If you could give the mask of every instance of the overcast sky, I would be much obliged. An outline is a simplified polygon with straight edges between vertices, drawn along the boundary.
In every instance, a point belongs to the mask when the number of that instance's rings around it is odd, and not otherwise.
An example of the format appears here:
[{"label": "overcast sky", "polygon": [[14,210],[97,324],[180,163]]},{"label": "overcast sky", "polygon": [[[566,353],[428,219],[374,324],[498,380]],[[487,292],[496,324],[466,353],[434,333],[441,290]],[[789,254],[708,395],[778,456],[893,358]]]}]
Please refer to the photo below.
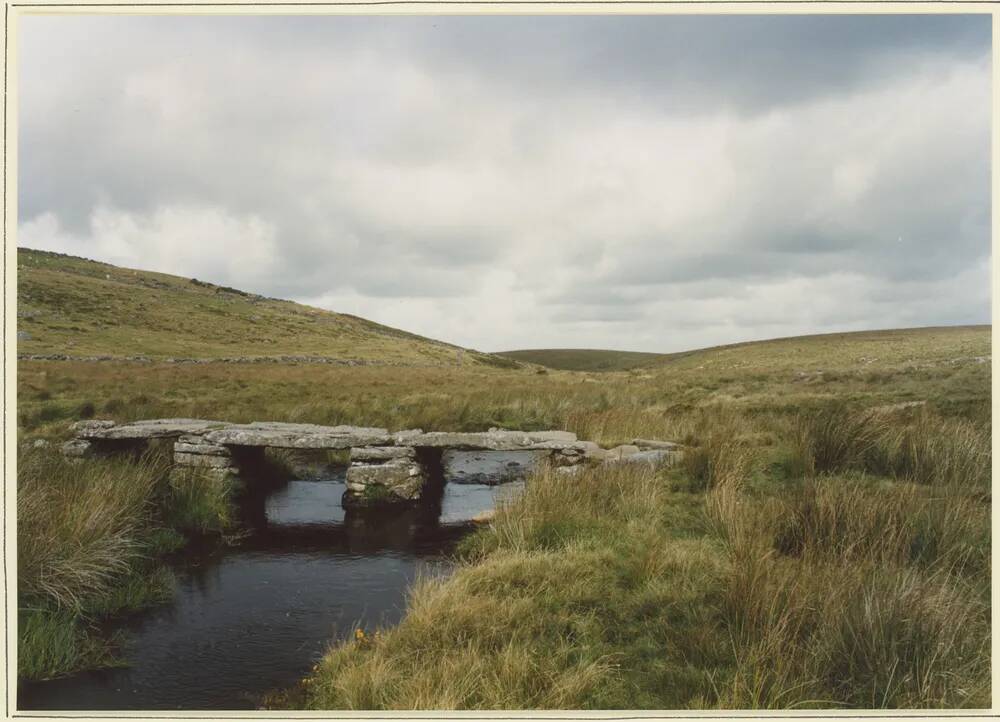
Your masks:
[{"label": "overcast sky", "polygon": [[745,340],[830,331],[990,322],[990,17],[922,16],[369,17],[28,17],[20,20],[18,244],[192,277],[341,311],[481,350],[550,347],[616,348],[665,352]]}]

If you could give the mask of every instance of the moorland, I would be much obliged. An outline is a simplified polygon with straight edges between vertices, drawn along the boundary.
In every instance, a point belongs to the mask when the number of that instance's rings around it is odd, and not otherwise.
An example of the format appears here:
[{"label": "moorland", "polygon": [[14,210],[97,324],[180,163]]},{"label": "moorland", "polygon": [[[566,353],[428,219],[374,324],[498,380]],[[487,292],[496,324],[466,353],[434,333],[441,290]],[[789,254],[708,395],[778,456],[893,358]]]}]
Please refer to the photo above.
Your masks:
[{"label": "moorland", "polygon": [[573,477],[542,468],[491,520],[461,542],[454,572],[415,584],[401,624],[334,644],[302,683],[267,700],[275,708],[366,709],[990,707],[991,328],[987,326],[882,330],[781,339],[661,355],[505,355],[466,350],[352,317],[187,279],[22,249],[18,251],[17,496],[19,676],[33,680],[116,662],[116,641],[100,635],[100,620],[169,600],[169,580],[157,571],[157,557],[183,548],[194,535],[233,534],[235,486],[193,487],[169,479],[163,456],[69,463],[55,451],[78,419],[182,417],[369,425],[430,430],[565,429],[609,447],[642,437],[684,443],[683,460],[671,467],[597,466]]}]

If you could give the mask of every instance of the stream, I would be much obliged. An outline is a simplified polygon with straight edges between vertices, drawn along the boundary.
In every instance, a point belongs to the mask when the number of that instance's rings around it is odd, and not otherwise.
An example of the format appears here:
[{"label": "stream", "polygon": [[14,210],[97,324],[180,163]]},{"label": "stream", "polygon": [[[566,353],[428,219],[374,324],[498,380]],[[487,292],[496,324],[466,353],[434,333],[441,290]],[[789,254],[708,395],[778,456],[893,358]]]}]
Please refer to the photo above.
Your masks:
[{"label": "stream", "polygon": [[475,528],[473,517],[493,509],[498,498],[518,492],[534,458],[524,452],[447,452],[443,466],[443,480],[415,506],[368,509],[343,508],[344,468],[334,469],[320,480],[295,480],[243,501],[242,520],[249,533],[237,542],[192,544],[168,563],[177,579],[172,602],[109,624],[109,631],[125,630],[127,642],[122,653],[128,667],[85,672],[63,678],[18,685],[18,708],[24,710],[153,710],[254,709],[266,692],[291,686],[303,678],[332,642],[351,638],[358,627],[370,630],[398,623],[404,612],[408,587],[420,576],[448,574],[457,540]]}]

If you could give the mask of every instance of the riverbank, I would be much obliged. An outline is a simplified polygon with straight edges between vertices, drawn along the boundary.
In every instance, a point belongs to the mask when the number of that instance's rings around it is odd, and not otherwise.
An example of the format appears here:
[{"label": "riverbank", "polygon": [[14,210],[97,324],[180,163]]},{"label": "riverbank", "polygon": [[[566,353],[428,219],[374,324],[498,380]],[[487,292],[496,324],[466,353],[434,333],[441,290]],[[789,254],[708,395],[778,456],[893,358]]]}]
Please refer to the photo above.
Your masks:
[{"label": "riverbank", "polygon": [[462,543],[466,563],[447,579],[426,581],[412,589],[407,614],[397,627],[367,632],[332,649],[298,688],[271,703],[277,707],[319,709],[382,709],[984,707],[990,705],[990,440],[989,427],[942,417],[918,407],[862,413],[835,407],[784,424],[727,413],[705,421],[699,445],[678,470],[657,472],[634,467],[600,467],[574,477],[544,471],[530,480],[522,497],[501,508],[489,526]]},{"label": "riverbank", "polygon": [[138,458],[115,458],[68,461],[52,448],[24,448],[18,457],[18,677],[27,680],[52,678],[81,670],[120,664],[118,639],[108,637],[99,630],[103,622],[166,602],[172,597],[173,577],[160,561],[163,556],[182,548],[192,536],[222,534],[233,522],[234,489],[224,484],[197,483],[185,477],[169,478],[170,458],[156,448]]},{"label": "riverbank", "polygon": [[517,492],[521,482],[503,482],[498,476],[510,474],[511,456],[502,452],[467,452],[463,466],[500,483],[439,483],[415,505],[376,509],[342,505],[346,484],[344,465],[325,470],[315,479],[295,479],[266,487],[250,486],[238,505],[239,532],[224,542],[205,537],[163,560],[174,576],[174,597],[167,603],[102,625],[102,632],[127,634],[121,653],[127,666],[78,673],[48,681],[20,683],[18,687],[18,708],[24,710],[215,710],[254,709],[270,690],[294,685],[333,641],[353,637],[356,629],[396,623],[402,615],[406,590],[416,578],[448,573],[456,542],[475,527],[470,520],[493,507],[495,497]]}]

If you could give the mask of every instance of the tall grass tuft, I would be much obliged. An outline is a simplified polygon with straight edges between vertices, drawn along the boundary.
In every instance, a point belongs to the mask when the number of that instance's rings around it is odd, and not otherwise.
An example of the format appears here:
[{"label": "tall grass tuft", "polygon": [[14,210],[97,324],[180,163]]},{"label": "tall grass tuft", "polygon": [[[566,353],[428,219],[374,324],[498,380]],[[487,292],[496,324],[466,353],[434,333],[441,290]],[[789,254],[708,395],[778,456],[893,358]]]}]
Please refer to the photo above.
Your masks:
[{"label": "tall grass tuft", "polygon": [[[679,631],[710,615],[719,577],[718,559],[711,547],[689,538],[671,545],[670,538],[691,534],[695,526],[680,512],[664,516],[668,507],[666,481],[647,468],[622,464],[568,475],[553,469],[541,469],[529,479],[522,496],[504,501],[488,528],[480,529],[464,547],[468,560],[448,578],[426,578],[412,588],[403,623],[377,635],[368,634],[334,646],[303,684],[305,706],[318,709],[552,709],[678,706],[711,696],[710,670],[722,665],[725,650],[713,618],[697,636]],[[680,506],[690,501],[690,494],[674,494]]]},{"label": "tall grass tuft", "polygon": [[114,651],[114,640],[108,640],[89,632],[82,620],[72,613],[64,610],[40,609],[19,609],[18,618],[18,676],[23,679],[47,679],[84,669],[113,665],[117,663]]},{"label": "tall grass tuft", "polygon": [[942,418],[926,408],[910,416],[877,410],[853,411],[841,405],[800,416],[797,444],[802,466],[812,473],[834,472],[852,470],[863,471],[926,484],[955,485],[974,488],[988,494],[991,478],[991,439],[989,429],[965,420]]},{"label": "tall grass tuft", "polygon": [[166,470],[161,457],[149,456],[139,459],[92,460],[74,463],[48,451],[24,451],[19,459],[17,507],[18,519],[18,570],[19,594],[44,599],[59,607],[78,610],[85,597],[106,593],[116,578],[126,572],[143,551],[143,539],[151,525],[152,501]]},{"label": "tall grass tuft", "polygon": [[736,670],[719,691],[721,706],[746,708],[831,707],[973,707],[989,705],[989,616],[988,561],[983,567],[983,534],[988,535],[988,511],[981,509],[971,518],[968,498],[916,485],[900,485],[866,479],[825,476],[809,482],[793,500],[756,499],[724,486],[707,496],[707,514],[723,540],[730,560],[724,618],[731,634]]},{"label": "tall grass tuft", "polygon": [[163,506],[163,516],[170,525],[185,532],[197,534],[219,533],[228,529],[233,525],[236,512],[234,498],[238,492],[238,481],[229,475],[221,476],[200,473],[197,469],[175,469],[169,475],[168,491]]}]

